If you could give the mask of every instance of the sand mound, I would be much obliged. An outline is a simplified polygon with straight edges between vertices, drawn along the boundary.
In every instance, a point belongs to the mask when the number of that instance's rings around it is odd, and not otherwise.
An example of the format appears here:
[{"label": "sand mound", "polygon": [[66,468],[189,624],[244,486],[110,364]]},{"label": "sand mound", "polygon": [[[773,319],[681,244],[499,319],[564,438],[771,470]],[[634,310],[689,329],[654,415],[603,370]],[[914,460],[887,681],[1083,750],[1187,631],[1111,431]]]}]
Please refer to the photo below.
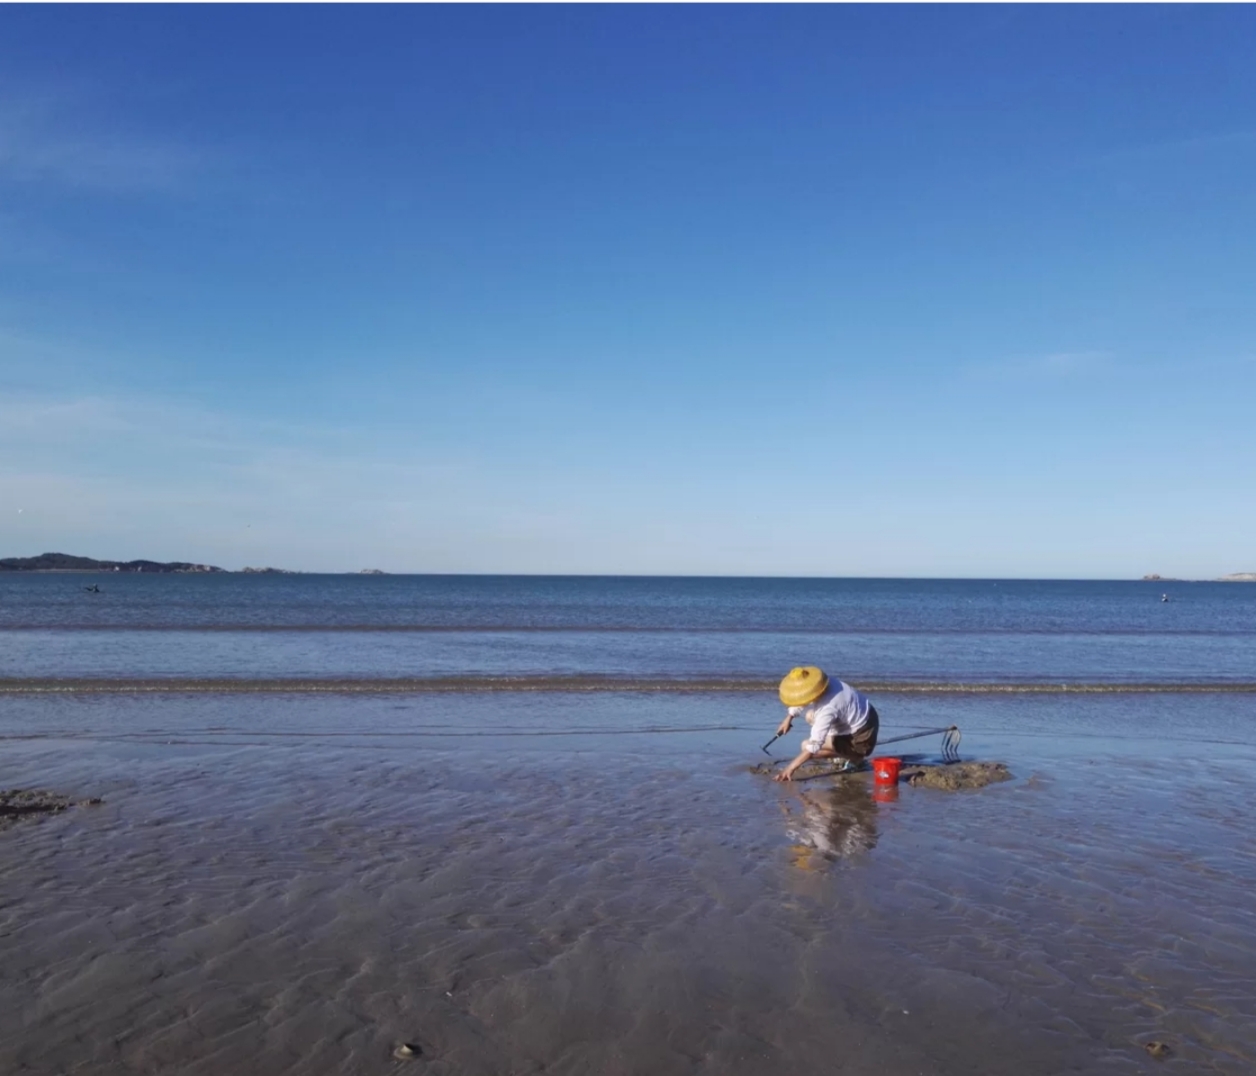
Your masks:
[{"label": "sand mound", "polygon": [[970,761],[939,765],[905,766],[900,772],[900,780],[914,787],[924,787],[952,791],[976,789],[1011,779],[1012,775],[1005,764],[1001,762]]},{"label": "sand mound", "polygon": [[101,799],[94,799],[75,801],[66,796],[45,790],[32,789],[26,790],[15,789],[11,790],[0,790],[0,830],[26,816],[38,815],[61,812],[74,805],[95,805],[101,803]]},{"label": "sand mound", "polygon": [[[900,770],[900,781],[911,786],[937,789],[947,791],[973,790],[1011,779],[1012,775],[1004,762],[969,761],[949,763],[907,763]],[[840,782],[855,781],[872,781],[871,767],[853,771],[837,772],[831,762],[805,764],[795,777],[795,781],[805,781],[828,777]],[[757,763],[749,768],[751,773],[773,776],[785,760]]]}]

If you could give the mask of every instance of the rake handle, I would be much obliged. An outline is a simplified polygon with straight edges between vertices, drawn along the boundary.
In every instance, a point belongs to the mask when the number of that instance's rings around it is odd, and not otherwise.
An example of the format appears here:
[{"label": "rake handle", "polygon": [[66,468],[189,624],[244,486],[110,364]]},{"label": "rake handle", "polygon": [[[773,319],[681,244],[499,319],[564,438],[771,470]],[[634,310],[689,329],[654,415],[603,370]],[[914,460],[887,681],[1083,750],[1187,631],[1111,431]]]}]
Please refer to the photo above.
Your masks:
[{"label": "rake handle", "polygon": [[938,734],[944,734],[953,731],[958,731],[958,726],[952,725],[898,736],[878,741],[879,745],[893,743]]}]

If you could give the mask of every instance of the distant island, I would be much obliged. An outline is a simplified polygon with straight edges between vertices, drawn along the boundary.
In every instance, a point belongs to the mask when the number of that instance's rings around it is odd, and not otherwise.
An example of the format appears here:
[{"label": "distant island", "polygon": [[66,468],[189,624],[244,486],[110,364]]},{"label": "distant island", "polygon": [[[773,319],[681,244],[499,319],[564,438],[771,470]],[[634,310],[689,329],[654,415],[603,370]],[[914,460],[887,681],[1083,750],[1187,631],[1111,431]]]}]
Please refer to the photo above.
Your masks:
[{"label": "distant island", "polygon": [[[1256,582],[1256,572],[1240,572],[1223,576],[1213,581],[1226,582]],[[1169,582],[1189,582],[1189,580],[1178,579],[1173,577],[1164,577],[1158,574],[1149,574],[1142,577],[1142,581]]]},{"label": "distant island", "polygon": [[221,573],[226,570],[216,566],[183,562],[158,562],[142,559],[123,562],[90,558],[59,553],[46,553],[31,557],[13,557],[0,559],[0,571],[69,571],[92,572],[165,573]]},{"label": "distant island", "polygon": [[[158,562],[144,559],[121,561],[104,560],[61,553],[46,553],[31,557],[12,557],[0,559],[0,572],[106,572],[164,574],[187,573],[228,573],[229,570],[217,566],[187,562]],[[244,567],[234,574],[298,574],[285,569],[270,567]]]}]

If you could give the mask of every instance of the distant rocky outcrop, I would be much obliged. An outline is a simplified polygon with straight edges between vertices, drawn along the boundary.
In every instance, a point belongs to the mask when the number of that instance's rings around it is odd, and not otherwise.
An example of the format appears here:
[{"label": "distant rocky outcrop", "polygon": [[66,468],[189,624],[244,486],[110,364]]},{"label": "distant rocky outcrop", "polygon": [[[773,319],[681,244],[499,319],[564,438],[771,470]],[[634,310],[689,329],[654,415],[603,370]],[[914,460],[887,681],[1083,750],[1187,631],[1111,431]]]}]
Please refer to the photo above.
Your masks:
[{"label": "distant rocky outcrop", "polygon": [[242,574],[297,574],[290,570],[272,567],[245,567],[238,570]]},{"label": "distant rocky outcrop", "polygon": [[363,569],[357,574],[370,575],[384,575],[389,574],[384,571],[379,569]]},{"label": "distant rocky outcrop", "polygon": [[160,573],[217,573],[225,570],[216,566],[186,562],[158,562],[142,559],[123,562],[104,560],[58,553],[45,553],[31,557],[13,557],[0,559],[0,571],[54,571]]},{"label": "distant rocky outcrop", "polygon": [[1230,582],[1256,582],[1256,572],[1242,572],[1230,574],[1222,577],[1217,581]]}]

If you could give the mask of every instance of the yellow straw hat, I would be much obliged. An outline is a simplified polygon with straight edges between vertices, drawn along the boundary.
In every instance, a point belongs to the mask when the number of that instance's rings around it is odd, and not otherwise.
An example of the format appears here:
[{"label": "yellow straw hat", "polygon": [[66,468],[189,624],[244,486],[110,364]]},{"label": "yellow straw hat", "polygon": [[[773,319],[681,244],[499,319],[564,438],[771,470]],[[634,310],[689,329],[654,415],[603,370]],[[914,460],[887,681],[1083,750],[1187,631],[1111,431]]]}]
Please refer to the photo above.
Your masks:
[{"label": "yellow straw hat", "polygon": [[793,668],[780,682],[779,695],[782,702],[789,707],[805,705],[819,698],[828,689],[829,679],[822,669],[813,666]]}]

